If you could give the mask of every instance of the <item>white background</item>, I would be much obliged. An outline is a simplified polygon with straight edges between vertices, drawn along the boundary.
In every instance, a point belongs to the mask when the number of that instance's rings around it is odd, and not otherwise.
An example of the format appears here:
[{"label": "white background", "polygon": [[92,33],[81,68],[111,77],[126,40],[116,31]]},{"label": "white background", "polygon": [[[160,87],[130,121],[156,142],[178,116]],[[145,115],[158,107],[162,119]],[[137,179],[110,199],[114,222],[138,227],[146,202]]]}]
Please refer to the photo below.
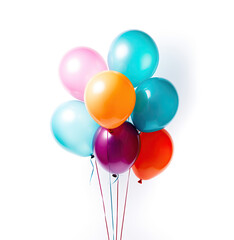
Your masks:
[{"label": "white background", "polygon": [[[234,72],[233,64],[234,46],[233,25],[234,19],[232,1],[184,0],[135,1],[125,0],[114,1],[110,0],[82,1],[77,0],[57,1],[42,0],[38,1],[22,1],[1,0],[0,5],[0,240],[49,240],[106,239],[106,235],[100,195],[95,174],[91,186],[89,182],[91,166],[88,158],[80,158],[62,149],[54,140],[50,130],[50,121],[52,113],[58,105],[72,98],[63,87],[58,76],[58,65],[65,52],[76,46],[86,46],[94,48],[106,58],[111,41],[121,32],[130,29],[140,29],[151,35],[157,43],[160,54],[160,62],[156,75],[169,79],[177,88],[180,99],[180,105],[178,113],[167,129],[173,137],[175,148],[173,160],[169,167],[159,176],[152,180],[139,185],[136,178],[132,173],[123,240],[181,240],[234,239],[234,153],[233,127],[234,119],[233,109],[234,97],[233,90]],[[108,177],[102,172],[105,198],[108,202]],[[121,183],[123,192],[126,175],[123,175]]]}]

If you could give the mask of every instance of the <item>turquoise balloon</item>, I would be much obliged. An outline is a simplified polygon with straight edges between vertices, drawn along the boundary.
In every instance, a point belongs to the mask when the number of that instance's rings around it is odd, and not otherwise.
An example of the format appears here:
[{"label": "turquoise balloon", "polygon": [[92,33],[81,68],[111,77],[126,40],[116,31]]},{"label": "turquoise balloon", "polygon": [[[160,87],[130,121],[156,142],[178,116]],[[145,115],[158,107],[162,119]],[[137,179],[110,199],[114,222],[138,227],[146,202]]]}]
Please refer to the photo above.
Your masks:
[{"label": "turquoise balloon", "polygon": [[93,138],[97,129],[100,127],[92,118],[87,111],[84,103],[79,101],[69,101],[59,106],[54,113],[52,117],[51,125],[54,136],[59,143],[66,149],[80,156],[89,156],[93,153],[92,144]]},{"label": "turquoise balloon", "polygon": [[138,86],[142,81],[147,79],[151,77],[155,72],[158,65],[159,60],[159,56],[158,49],[153,39],[147,34],[141,31],[135,30],[131,30],[123,33],[116,38],[113,42],[110,48],[108,56],[108,65],[110,70],[114,70],[119,72],[125,75],[132,83],[134,87]]},{"label": "turquoise balloon", "polygon": [[143,132],[152,132],[157,131],[163,128],[170,122],[177,112],[178,106],[179,101],[177,92],[174,86],[168,80],[161,78],[151,78],[146,80],[139,85],[136,90],[136,102],[135,107],[131,116],[133,122],[137,129]]}]

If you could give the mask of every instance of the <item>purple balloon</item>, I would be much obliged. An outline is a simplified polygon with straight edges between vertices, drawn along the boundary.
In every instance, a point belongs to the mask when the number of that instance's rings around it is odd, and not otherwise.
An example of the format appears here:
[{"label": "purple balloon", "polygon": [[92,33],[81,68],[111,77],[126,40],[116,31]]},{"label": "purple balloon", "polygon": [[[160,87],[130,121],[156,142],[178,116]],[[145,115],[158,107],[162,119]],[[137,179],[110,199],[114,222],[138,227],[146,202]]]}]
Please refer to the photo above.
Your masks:
[{"label": "purple balloon", "polygon": [[119,174],[124,172],[131,168],[138,156],[140,149],[140,138],[138,133],[136,129],[132,124],[128,122],[124,122],[122,125],[117,128],[110,130],[100,127],[97,131],[94,138],[94,154],[96,158],[102,167],[110,173]]}]

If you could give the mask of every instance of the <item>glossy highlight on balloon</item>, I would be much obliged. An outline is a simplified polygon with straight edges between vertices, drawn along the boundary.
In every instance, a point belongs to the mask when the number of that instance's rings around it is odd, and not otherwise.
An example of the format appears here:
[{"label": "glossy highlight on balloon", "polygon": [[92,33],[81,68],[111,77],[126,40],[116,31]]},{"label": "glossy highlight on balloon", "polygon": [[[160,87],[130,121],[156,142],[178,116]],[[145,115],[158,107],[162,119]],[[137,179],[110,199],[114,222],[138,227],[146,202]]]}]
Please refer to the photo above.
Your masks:
[{"label": "glossy highlight on balloon", "polygon": [[114,70],[120,72],[129,78],[135,88],[137,86],[143,81],[151,77],[155,72],[157,68],[159,60],[159,56],[158,49],[153,39],[149,35],[144,32],[137,30],[131,30],[123,33],[118,36],[113,42],[110,48],[108,55],[108,65],[110,70]]},{"label": "glossy highlight on balloon", "polygon": [[91,117],[88,113],[83,102],[74,100],[64,103],[57,108],[52,117],[51,126],[53,134],[56,139],[65,149],[83,157],[90,156],[93,152],[93,148],[92,144],[95,133],[99,127],[99,126]]},{"label": "glossy highlight on balloon", "polygon": [[126,121],[132,112],[134,108],[136,99],[135,91],[133,86],[127,77],[120,73],[115,71],[104,71],[94,76],[88,83],[85,92],[85,103],[88,111],[93,118],[97,123],[103,127],[108,129],[112,129],[116,128]]},{"label": "glossy highlight on balloon", "polygon": [[130,168],[131,168],[138,156],[140,148],[140,138],[138,133],[135,127],[129,122],[125,122],[120,126],[110,131],[102,127],[100,127],[96,133],[93,144],[94,144],[94,154],[97,160],[103,168],[107,171],[111,173],[118,174],[125,172]]},{"label": "glossy highlight on balloon", "polygon": [[162,172],[168,165],[172,157],[173,151],[173,146],[172,139],[168,132],[164,129],[156,132],[146,133],[142,132],[140,135],[141,144],[141,148],[140,153],[132,168],[132,169],[137,177],[142,180],[147,180],[152,178],[156,176]]},{"label": "glossy highlight on balloon", "polygon": [[136,102],[135,107],[131,116],[133,122],[137,129],[138,129],[142,132],[153,132],[162,129],[172,120],[176,113],[178,108],[179,101],[177,92],[174,86],[168,80],[161,78],[151,78],[146,80],[139,85],[136,90]]},{"label": "glossy highlight on balloon", "polygon": [[84,101],[84,94],[85,88],[89,80],[96,74],[102,71],[107,70],[107,66],[104,60],[99,53],[92,49],[85,47],[80,47],[73,49],[66,54],[61,61],[59,71],[62,82],[65,87],[71,94],[71,95],[79,100]]}]

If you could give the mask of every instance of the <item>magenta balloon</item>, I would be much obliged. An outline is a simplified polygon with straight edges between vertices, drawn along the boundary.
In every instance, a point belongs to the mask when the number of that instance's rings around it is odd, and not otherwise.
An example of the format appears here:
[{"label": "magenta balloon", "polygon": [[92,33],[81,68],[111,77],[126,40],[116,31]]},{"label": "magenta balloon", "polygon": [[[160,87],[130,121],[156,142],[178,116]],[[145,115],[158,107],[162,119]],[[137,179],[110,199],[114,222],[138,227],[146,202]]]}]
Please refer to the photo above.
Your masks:
[{"label": "magenta balloon", "polygon": [[118,174],[122,173],[126,171],[131,168],[138,156],[140,149],[140,138],[138,133],[135,127],[129,122],[126,122],[117,128],[110,130],[100,127],[97,131],[94,138],[94,154],[97,160],[104,169],[111,173]]}]

